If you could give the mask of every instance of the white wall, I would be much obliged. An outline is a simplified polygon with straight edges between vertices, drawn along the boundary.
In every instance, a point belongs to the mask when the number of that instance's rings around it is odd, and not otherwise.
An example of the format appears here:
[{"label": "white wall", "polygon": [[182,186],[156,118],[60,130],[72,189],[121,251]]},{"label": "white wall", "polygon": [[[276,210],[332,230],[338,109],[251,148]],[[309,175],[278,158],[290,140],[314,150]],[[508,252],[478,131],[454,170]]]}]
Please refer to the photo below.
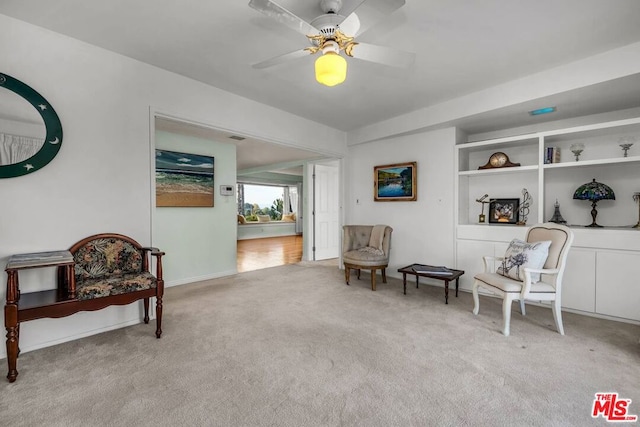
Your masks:
[{"label": "white wall", "polygon": [[[454,258],[454,218],[453,205],[454,173],[453,168],[456,133],[455,129],[450,128],[420,134],[394,138],[350,147],[344,169],[348,186],[346,193],[346,224],[388,224],[394,229],[392,236],[390,264],[386,274],[401,278],[396,269],[415,262],[453,266]],[[417,202],[373,202],[373,166],[408,162],[417,161]]]},{"label": "white wall", "polygon": [[[82,238],[99,232],[117,232],[128,235],[146,245],[152,243],[151,234],[152,193],[149,112],[151,108],[219,128],[240,132],[245,135],[316,150],[319,146],[328,154],[340,156],[346,151],[344,133],[319,124],[214,88],[0,14],[0,57],[3,71],[31,86],[53,105],[62,122],[64,139],[58,156],[44,168],[30,175],[2,180],[0,184],[0,198],[3,202],[0,214],[0,265],[4,265],[11,254],[68,248]],[[21,328],[21,350],[26,351],[128,324],[139,322],[141,308],[136,304],[124,307],[112,307],[93,313],[81,313],[63,319],[44,319],[22,323]],[[20,275],[22,291],[53,288],[53,271],[32,270]],[[0,301],[5,299],[6,275],[2,273],[0,281]],[[171,319],[165,319],[166,330],[170,330]],[[5,357],[5,347],[0,345],[0,357]]]},{"label": "white wall", "polygon": [[236,273],[236,200],[234,196],[220,196],[219,186],[223,184],[235,185],[236,175],[236,146],[231,143],[226,143],[170,133],[162,131],[155,131],[155,148],[210,156],[214,156],[214,207],[155,207],[153,219],[153,245],[167,253],[163,262],[165,285],[171,286],[219,277]]}]

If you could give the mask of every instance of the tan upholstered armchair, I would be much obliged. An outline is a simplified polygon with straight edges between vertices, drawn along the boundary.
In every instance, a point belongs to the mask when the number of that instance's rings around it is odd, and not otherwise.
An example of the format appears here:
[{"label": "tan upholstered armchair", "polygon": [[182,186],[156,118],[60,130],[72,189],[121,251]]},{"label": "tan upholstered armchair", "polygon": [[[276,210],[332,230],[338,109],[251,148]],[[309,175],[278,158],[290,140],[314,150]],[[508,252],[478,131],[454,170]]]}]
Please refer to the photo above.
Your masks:
[{"label": "tan upholstered armchair", "polygon": [[573,232],[566,226],[550,223],[533,225],[527,232],[526,242],[516,240],[512,241],[504,257],[483,256],[485,271],[474,276],[475,281],[472,290],[474,302],[473,314],[477,315],[479,311],[478,287],[482,287],[503,298],[503,334],[507,337],[510,333],[510,323],[512,303],[515,299],[520,301],[521,314],[525,315],[525,300],[542,301],[550,301],[558,333],[564,335],[561,310],[561,302],[562,280],[568,253],[574,238]]},{"label": "tan upholstered armchair", "polygon": [[385,225],[345,225],[343,228],[343,247],[342,254],[345,271],[345,276],[346,284],[349,285],[350,269],[356,269],[358,280],[360,277],[360,270],[363,269],[371,270],[371,287],[374,292],[376,289],[376,270],[380,269],[382,277],[383,283],[386,283],[386,268],[389,262],[390,245],[392,228]]}]

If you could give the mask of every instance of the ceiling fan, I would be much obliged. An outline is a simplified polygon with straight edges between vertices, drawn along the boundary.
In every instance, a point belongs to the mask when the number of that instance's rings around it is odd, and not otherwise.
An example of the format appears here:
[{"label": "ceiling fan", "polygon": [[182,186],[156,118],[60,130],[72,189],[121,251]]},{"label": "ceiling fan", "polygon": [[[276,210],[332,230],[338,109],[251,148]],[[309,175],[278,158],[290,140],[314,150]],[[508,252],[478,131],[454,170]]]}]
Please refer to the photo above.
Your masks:
[{"label": "ceiling fan", "polygon": [[346,78],[347,63],[344,57],[340,55],[340,51],[350,57],[396,67],[408,68],[414,61],[415,54],[387,47],[364,43],[356,42],[355,37],[359,36],[377,22],[405,4],[405,0],[320,0],[320,8],[325,13],[307,22],[271,0],[250,0],[249,6],[287,26],[307,36],[311,46],[288,53],[254,64],[254,68],[262,69],[320,52],[323,54],[316,60],[315,69],[317,81],[328,86],[332,86],[342,83]]}]

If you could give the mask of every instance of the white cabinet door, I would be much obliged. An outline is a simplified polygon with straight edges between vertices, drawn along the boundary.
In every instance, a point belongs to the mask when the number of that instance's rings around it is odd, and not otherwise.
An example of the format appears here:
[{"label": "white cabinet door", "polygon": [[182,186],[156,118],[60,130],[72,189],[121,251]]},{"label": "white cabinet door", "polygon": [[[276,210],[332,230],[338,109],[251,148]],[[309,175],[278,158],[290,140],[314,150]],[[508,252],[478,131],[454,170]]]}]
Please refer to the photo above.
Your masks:
[{"label": "white cabinet door", "polygon": [[620,251],[598,251],[596,265],[596,313],[640,321],[640,254]]},{"label": "white cabinet door", "polygon": [[483,271],[484,269],[482,258],[484,256],[494,256],[494,242],[466,240],[457,240],[457,262],[456,269],[464,270],[465,274],[460,277],[460,288],[468,290],[472,289],[474,275]]},{"label": "white cabinet door", "polygon": [[579,248],[571,248],[569,251],[562,286],[562,295],[561,299],[562,307],[589,312],[591,313],[595,312],[596,286],[596,251]]}]

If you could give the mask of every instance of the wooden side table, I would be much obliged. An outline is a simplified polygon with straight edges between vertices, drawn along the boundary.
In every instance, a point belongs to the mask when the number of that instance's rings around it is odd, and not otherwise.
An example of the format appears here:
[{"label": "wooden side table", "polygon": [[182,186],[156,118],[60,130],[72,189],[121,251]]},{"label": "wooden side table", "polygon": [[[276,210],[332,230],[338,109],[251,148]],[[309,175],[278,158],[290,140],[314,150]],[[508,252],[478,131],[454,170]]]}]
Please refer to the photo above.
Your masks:
[{"label": "wooden side table", "polygon": [[456,292],[455,296],[458,297],[459,277],[464,274],[463,270],[450,269],[446,267],[434,266],[423,264],[412,264],[397,270],[403,274],[403,281],[404,293],[406,296],[406,280],[407,274],[416,275],[416,288],[419,288],[419,277],[425,277],[433,279],[443,280],[445,283],[445,303],[448,304],[449,282],[455,279],[456,287]]},{"label": "wooden side table", "polygon": [[[14,255],[10,257],[5,269],[8,275],[7,283],[6,302],[4,311],[7,334],[6,346],[7,350],[8,372],[7,377],[10,382],[14,382],[18,376],[17,365],[17,359],[19,352],[19,336],[20,322],[45,317],[52,313],[43,312],[41,308],[50,306],[56,302],[62,302],[67,298],[75,298],[75,287],[74,260],[70,251],[60,251],[44,252]],[[68,295],[64,295],[57,289],[28,293],[21,296],[19,288],[18,271],[25,269],[42,268],[45,267],[59,267],[59,274],[64,274],[69,285],[67,291]]]}]

